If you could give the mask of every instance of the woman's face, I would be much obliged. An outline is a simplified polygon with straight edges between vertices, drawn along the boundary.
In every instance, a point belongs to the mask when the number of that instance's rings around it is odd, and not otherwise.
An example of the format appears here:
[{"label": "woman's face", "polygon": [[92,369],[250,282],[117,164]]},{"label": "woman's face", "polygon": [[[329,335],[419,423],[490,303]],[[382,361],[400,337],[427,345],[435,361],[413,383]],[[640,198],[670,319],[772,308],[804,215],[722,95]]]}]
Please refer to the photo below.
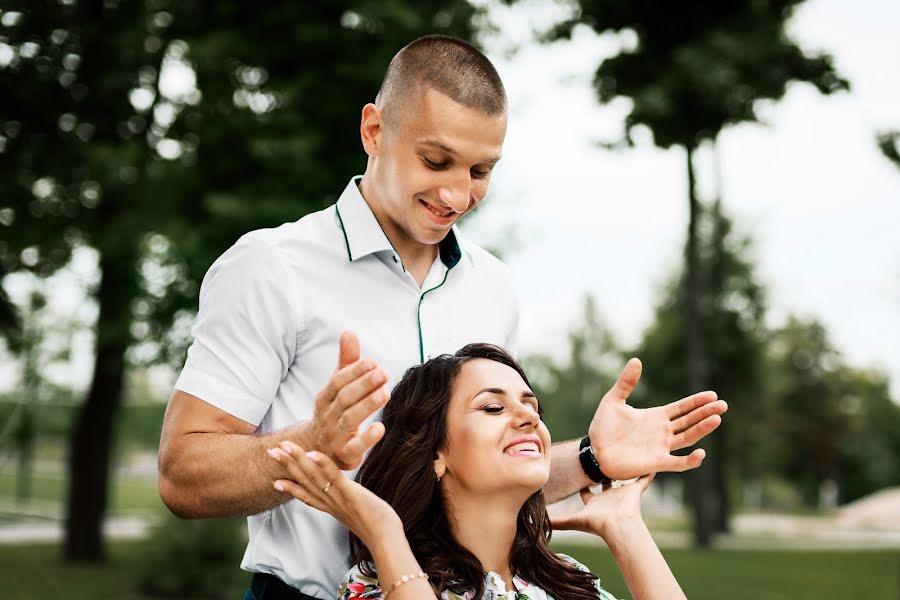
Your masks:
[{"label": "woman's face", "polygon": [[435,469],[442,477],[442,485],[448,493],[482,495],[500,492],[521,492],[526,498],[543,487],[549,476],[550,434],[538,415],[538,400],[522,378],[512,367],[487,359],[475,359],[464,363],[455,380],[447,415],[448,447],[438,452]]}]

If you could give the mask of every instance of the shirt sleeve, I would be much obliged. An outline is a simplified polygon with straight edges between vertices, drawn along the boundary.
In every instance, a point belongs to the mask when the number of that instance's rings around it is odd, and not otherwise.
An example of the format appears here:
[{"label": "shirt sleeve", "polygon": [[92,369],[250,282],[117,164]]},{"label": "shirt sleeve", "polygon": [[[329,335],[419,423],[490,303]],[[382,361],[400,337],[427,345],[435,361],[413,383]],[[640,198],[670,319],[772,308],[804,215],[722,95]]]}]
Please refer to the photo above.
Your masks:
[{"label": "shirt sleeve", "polygon": [[[590,570],[586,566],[570,556],[560,553],[556,555],[577,569],[581,571],[590,573]],[[602,600],[617,600],[614,596],[601,587],[600,577],[596,577],[594,581],[594,586],[599,593]]]},{"label": "shirt sleeve", "polygon": [[337,600],[382,600],[382,591],[379,586],[379,582],[377,578],[365,576],[360,571],[358,565],[352,568],[346,575],[344,580],[338,588],[337,596]]},{"label": "shirt sleeve", "polygon": [[279,385],[293,362],[298,331],[296,312],[297,294],[276,250],[264,241],[245,236],[215,261],[205,276],[201,287],[199,309],[186,362],[175,388],[195,396],[250,424],[259,425],[275,396]]}]

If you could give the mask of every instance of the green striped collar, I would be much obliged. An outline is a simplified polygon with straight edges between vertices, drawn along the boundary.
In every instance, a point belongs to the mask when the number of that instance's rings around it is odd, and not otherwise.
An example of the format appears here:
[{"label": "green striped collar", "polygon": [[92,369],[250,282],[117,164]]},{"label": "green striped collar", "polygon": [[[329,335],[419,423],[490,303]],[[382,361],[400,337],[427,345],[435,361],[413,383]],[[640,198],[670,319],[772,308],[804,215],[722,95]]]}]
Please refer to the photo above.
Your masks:
[{"label": "green striped collar", "polygon": [[[342,231],[349,260],[352,262],[371,254],[383,251],[396,252],[359,190],[358,186],[363,176],[355,176],[348,184],[335,205],[338,222]],[[455,267],[461,259],[462,254],[454,225],[439,245],[439,251],[442,262],[449,268]]]}]

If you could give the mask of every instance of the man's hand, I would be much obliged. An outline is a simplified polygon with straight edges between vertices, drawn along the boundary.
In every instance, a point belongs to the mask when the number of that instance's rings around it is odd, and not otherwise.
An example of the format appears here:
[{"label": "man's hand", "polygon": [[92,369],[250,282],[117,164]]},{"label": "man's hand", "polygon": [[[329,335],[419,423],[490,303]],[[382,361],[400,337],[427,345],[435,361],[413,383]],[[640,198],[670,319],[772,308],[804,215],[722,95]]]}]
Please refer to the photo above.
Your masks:
[{"label": "man's hand", "polygon": [[727,404],[711,391],[700,392],[664,406],[642,409],[632,407],[625,403],[640,378],[642,367],[638,359],[632,358],[626,365],[615,384],[601,400],[589,429],[591,444],[602,471],[609,477],[616,480],[624,480],[662,471],[680,472],[698,467],[705,457],[704,449],[697,449],[687,456],[673,456],[670,452],[693,445],[717,428],[721,423],[721,414],[727,410]]},{"label": "man's hand", "polygon": [[331,458],[341,470],[353,469],[361,463],[363,455],[383,437],[384,427],[380,422],[374,423],[364,430],[360,430],[361,424],[388,401],[390,393],[384,388],[389,376],[371,360],[360,360],[359,339],[352,332],[345,332],[341,335],[338,365],[327,386],[316,396],[314,418],[309,422],[308,437],[311,447]]}]

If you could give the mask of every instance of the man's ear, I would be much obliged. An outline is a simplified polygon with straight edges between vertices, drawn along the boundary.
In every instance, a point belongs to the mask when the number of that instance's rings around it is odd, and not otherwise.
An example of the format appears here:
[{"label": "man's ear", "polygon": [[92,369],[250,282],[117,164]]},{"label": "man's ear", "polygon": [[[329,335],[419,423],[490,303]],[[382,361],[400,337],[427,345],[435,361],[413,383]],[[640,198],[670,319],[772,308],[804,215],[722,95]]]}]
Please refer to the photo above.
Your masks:
[{"label": "man's ear", "polygon": [[370,157],[375,156],[379,153],[384,127],[384,122],[382,113],[378,107],[372,103],[368,103],[362,109],[360,129],[361,140],[365,151]]}]

